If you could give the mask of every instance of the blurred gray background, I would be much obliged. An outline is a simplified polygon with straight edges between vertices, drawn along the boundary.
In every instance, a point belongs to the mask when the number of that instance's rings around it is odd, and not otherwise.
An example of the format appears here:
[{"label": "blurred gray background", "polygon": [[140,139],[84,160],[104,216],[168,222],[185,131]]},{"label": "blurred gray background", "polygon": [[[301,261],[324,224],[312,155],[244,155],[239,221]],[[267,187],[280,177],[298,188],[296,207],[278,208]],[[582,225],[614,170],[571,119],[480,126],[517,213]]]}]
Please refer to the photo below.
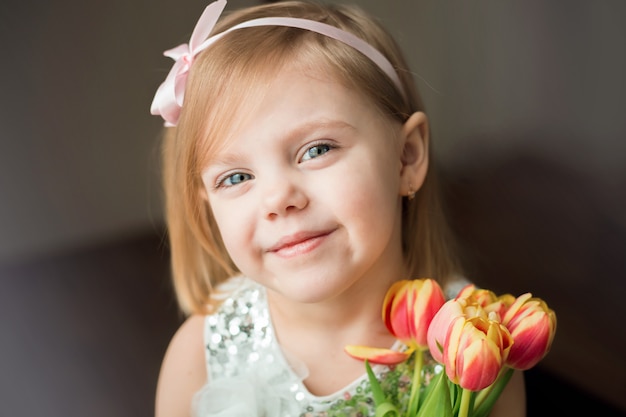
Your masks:
[{"label": "blurred gray background", "polygon": [[[180,319],[169,287],[167,249],[163,239],[158,140],[163,121],[148,113],[153,94],[172,64],[161,52],[186,41],[207,1],[153,1],[3,0],[0,4],[0,125],[0,416],[152,416],[152,397],[161,356]],[[395,34],[409,58],[430,115],[434,144],[453,224],[464,246],[470,278],[499,292],[534,292],[558,312],[559,326],[553,350],[542,363],[537,383],[557,381],[576,393],[608,406],[618,415],[626,412],[626,345],[622,299],[626,285],[626,93],[626,3],[622,1],[544,0],[539,1],[353,0],[376,15]],[[230,0],[227,10],[258,2]]]}]

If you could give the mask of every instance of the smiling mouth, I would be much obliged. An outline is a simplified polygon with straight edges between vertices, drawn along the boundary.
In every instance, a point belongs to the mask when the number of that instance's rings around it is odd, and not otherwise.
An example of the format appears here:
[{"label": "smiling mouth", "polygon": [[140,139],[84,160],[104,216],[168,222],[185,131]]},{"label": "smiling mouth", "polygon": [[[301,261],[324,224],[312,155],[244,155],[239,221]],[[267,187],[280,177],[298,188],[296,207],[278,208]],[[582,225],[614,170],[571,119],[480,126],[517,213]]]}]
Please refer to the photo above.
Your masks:
[{"label": "smiling mouth", "polygon": [[325,239],[332,231],[327,232],[304,233],[293,235],[281,240],[278,244],[269,249],[268,252],[286,258],[304,254],[312,252],[315,249],[320,246]]}]

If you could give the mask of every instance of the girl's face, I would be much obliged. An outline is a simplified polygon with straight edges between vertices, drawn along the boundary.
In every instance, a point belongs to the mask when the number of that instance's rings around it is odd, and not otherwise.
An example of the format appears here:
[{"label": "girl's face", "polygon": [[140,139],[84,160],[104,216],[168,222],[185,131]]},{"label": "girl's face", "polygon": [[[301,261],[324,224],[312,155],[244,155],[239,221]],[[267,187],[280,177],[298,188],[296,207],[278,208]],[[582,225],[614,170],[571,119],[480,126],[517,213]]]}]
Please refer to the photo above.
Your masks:
[{"label": "girl's face", "polygon": [[402,125],[384,118],[368,100],[329,77],[297,66],[290,66],[281,71],[259,103],[251,106],[252,112],[241,117],[242,123],[230,133],[228,142],[204,169],[202,177],[207,197],[227,250],[242,273],[291,300],[310,303],[326,301],[355,289],[376,285],[386,287],[404,274],[401,244],[401,181]]}]

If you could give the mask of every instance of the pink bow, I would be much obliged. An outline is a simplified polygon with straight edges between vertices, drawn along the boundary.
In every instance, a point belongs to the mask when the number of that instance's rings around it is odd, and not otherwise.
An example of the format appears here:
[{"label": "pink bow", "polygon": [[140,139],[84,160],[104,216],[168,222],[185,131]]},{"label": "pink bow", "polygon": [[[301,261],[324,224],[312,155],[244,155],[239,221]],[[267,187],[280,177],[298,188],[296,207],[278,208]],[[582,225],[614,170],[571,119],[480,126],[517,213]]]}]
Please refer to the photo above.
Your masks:
[{"label": "pink bow", "polygon": [[165,126],[176,126],[179,118],[184,98],[185,87],[188,73],[196,55],[209,45],[203,42],[208,38],[222,12],[226,5],[227,0],[217,0],[207,6],[197,23],[192,33],[189,44],[182,44],[164,52],[164,55],[176,60],[165,80],[158,88],[151,106],[151,114],[161,116],[165,121]]}]

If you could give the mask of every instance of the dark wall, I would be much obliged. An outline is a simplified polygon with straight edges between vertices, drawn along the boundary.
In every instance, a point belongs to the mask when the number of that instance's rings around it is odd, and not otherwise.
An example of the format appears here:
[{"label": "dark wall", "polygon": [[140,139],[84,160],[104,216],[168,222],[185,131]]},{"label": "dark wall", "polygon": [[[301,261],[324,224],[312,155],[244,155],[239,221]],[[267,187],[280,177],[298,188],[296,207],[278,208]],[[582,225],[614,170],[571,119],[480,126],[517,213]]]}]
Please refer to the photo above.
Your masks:
[{"label": "dark wall", "polygon": [[[167,1],[119,0],[101,1],[59,0],[51,2],[42,0],[3,0],[0,4],[0,47],[4,54],[0,70],[0,124],[0,262],[31,258],[75,248],[115,237],[131,235],[161,220],[158,139],[163,122],[148,113],[152,97],[171,66],[171,60],[162,56],[163,51],[188,41],[193,26],[205,5],[204,1]],[[250,0],[232,0],[228,3],[233,7],[254,3]]]}]

